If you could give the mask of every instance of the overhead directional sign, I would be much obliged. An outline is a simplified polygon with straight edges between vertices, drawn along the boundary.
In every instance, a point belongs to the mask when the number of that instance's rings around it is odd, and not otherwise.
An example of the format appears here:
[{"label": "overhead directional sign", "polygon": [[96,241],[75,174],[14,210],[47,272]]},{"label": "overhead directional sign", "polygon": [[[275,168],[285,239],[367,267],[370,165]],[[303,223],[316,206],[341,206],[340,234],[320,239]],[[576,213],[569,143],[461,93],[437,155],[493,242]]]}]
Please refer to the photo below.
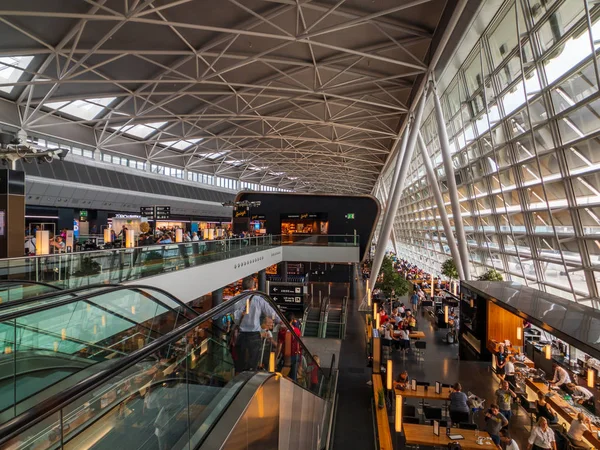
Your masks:
[{"label": "overhead directional sign", "polygon": [[167,220],[171,218],[171,207],[169,206],[155,206],[155,219],[158,220]]},{"label": "overhead directional sign", "polygon": [[303,291],[303,287],[301,286],[271,286],[270,291],[275,295],[281,294],[282,295],[302,295]]},{"label": "overhead directional sign", "polygon": [[279,283],[271,282],[269,285],[269,293],[271,297],[278,306],[281,311],[285,312],[287,311],[303,313],[304,311],[304,304],[306,288],[303,284],[291,283]]}]

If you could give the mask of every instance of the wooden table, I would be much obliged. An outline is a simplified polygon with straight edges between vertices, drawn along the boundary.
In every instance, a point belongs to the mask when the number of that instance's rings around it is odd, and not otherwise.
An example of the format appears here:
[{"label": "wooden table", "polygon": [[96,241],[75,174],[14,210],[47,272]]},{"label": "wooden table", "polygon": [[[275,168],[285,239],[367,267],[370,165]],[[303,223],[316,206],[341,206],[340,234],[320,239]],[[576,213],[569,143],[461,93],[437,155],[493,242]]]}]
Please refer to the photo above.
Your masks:
[{"label": "wooden table", "polygon": [[386,407],[380,409],[377,405],[378,401],[378,392],[383,388],[382,379],[379,374],[372,374],[372,382],[375,406],[375,409],[379,447],[380,450],[393,450],[393,446],[392,441],[389,423],[388,413]]},{"label": "wooden table", "polygon": [[447,387],[442,387],[439,395],[435,393],[435,385],[431,385],[426,391],[424,386],[417,386],[417,390],[412,391],[409,385],[405,391],[395,388],[395,393],[401,395],[405,398],[418,398],[432,400],[448,401],[451,391],[451,389]]},{"label": "wooden table", "polygon": [[[440,435],[436,437],[433,433],[433,426],[428,425],[408,424],[404,424],[403,426],[406,443],[410,445],[421,445],[435,447],[447,447],[448,443],[453,442],[446,435],[446,429],[440,426]],[[483,445],[477,444],[476,434],[476,430],[457,429],[452,427],[451,434],[460,434],[465,438],[458,441],[463,449],[470,450],[479,450],[487,448],[496,450],[496,447],[490,439],[486,439]],[[479,436],[489,437],[489,433],[480,431]]]},{"label": "wooden table", "polygon": [[[552,397],[546,397],[546,400],[561,418],[570,424],[575,418],[576,420],[577,412],[561,397],[562,391],[558,391]],[[591,426],[592,432],[588,430],[584,432],[584,437],[591,445],[597,449],[600,449],[600,440],[596,436],[599,429],[593,425]],[[526,379],[526,386],[536,393],[541,392],[545,395],[550,391],[544,383],[534,382],[530,379]],[[574,414],[570,414],[569,411],[574,411]]]},{"label": "wooden table", "polygon": [[[425,333],[422,331],[414,331],[409,333],[409,338],[412,339],[424,339],[425,337]],[[397,331],[394,331],[394,336],[398,336],[400,335],[400,331],[399,330],[395,330]]]}]

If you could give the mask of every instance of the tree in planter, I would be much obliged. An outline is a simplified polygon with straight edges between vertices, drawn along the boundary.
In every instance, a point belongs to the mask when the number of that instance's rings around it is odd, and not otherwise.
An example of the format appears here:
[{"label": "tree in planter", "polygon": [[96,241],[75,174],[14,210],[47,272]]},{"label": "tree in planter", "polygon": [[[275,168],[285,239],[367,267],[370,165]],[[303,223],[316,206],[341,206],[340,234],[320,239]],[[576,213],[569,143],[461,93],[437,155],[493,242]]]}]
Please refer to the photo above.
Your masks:
[{"label": "tree in planter", "polygon": [[375,287],[380,289],[384,293],[386,297],[391,297],[393,291],[396,296],[402,296],[407,294],[409,289],[409,283],[394,270],[392,259],[386,255],[383,260],[381,269]]},{"label": "tree in planter", "polygon": [[503,275],[498,271],[494,269],[490,269],[478,278],[481,281],[503,281]]},{"label": "tree in planter", "polygon": [[442,274],[447,277],[451,279],[458,279],[459,275],[454,261],[451,257],[442,264],[441,269]]}]

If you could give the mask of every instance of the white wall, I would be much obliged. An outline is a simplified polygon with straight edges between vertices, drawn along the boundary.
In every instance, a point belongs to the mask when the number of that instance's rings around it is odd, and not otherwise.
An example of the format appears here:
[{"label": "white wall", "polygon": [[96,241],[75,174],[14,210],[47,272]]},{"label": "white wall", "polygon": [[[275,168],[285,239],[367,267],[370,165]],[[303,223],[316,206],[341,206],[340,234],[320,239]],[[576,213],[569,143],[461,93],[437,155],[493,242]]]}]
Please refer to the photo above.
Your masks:
[{"label": "white wall", "polygon": [[283,246],[283,261],[311,262],[330,263],[342,263],[359,262],[360,252],[359,247],[311,246]]},{"label": "white wall", "polygon": [[131,285],[138,284],[160,288],[165,290],[183,302],[189,302],[245,277],[282,261],[283,254],[282,247],[276,247],[270,249],[224,260],[206,264],[197,267],[166,273],[129,282],[122,284]]}]

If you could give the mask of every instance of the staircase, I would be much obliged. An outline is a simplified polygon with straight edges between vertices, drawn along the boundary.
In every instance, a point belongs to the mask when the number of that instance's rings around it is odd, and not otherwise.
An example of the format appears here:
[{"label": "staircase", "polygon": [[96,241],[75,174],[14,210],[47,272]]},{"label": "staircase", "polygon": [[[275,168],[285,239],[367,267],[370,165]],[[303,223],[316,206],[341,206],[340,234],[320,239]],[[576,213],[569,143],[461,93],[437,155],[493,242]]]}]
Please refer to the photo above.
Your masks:
[{"label": "staircase", "polygon": [[341,330],[342,314],[342,309],[330,309],[328,313],[327,322],[326,333],[325,338],[331,338],[340,339]]},{"label": "staircase", "polygon": [[309,311],[307,317],[305,325],[304,332],[303,336],[310,337],[318,337],[319,332],[320,310],[321,309],[312,307]]}]

